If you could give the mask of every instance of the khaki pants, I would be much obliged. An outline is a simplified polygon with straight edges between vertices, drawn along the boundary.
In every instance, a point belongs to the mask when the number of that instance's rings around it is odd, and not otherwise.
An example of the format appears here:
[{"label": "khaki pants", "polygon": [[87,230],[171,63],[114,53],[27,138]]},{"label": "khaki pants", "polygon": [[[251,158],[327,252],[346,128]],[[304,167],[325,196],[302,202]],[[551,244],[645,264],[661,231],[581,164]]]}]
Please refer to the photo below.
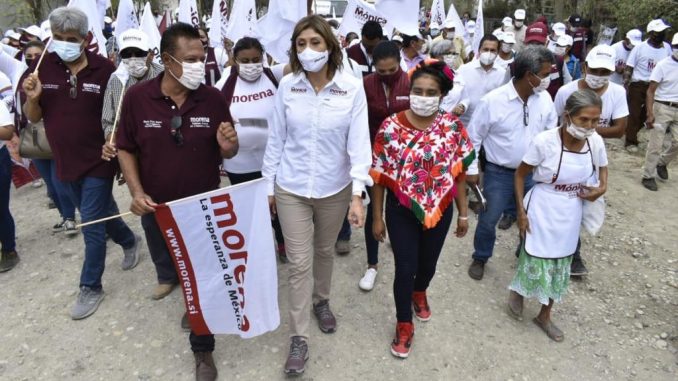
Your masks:
[{"label": "khaki pants", "polygon": [[678,108],[654,102],[653,110],[655,117],[654,127],[648,131],[648,142],[642,176],[644,178],[652,178],[656,177],[656,167],[659,165],[665,166],[678,156]]},{"label": "khaki pants", "polygon": [[276,186],[275,191],[276,206],[282,229],[287,257],[290,263],[288,263],[290,332],[292,336],[301,336],[308,339],[311,316],[311,303],[329,299],[330,293],[335,243],[351,199],[351,184],[336,194],[322,199],[311,199],[295,195]]}]

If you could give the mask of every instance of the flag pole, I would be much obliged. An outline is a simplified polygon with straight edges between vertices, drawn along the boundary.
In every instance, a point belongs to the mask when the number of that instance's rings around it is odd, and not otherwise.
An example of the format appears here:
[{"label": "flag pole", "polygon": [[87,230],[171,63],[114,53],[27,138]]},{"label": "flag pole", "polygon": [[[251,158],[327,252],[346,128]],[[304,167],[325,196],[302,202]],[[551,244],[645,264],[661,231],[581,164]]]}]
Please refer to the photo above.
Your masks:
[{"label": "flag pole", "polygon": [[76,228],[80,228],[86,226],[92,225],[110,220],[114,219],[128,216],[133,214],[131,211],[112,216],[107,217],[100,219],[79,224],[76,225]]},{"label": "flag pole", "polygon": [[109,140],[109,144],[113,144],[117,126],[118,124],[121,111],[121,107],[123,102],[123,98],[126,92],[126,84],[123,84],[123,88],[117,108],[113,125]]},{"label": "flag pole", "polygon": [[50,38],[42,52],[38,62],[36,65],[34,72],[37,76],[38,74],[38,70],[49,47],[52,41],[52,38]]}]

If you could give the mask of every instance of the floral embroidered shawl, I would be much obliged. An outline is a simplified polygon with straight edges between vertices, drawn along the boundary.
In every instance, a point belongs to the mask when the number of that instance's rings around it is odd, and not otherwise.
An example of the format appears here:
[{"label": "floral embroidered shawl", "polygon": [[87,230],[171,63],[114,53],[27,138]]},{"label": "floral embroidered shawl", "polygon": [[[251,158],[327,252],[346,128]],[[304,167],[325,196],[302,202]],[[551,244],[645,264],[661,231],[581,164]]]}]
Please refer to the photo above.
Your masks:
[{"label": "floral embroidered shawl", "polygon": [[455,115],[440,112],[433,123],[424,131],[417,130],[407,119],[404,111],[389,117],[382,124],[376,136],[373,151],[373,163],[369,173],[376,183],[386,187],[393,192],[401,204],[411,210],[427,230],[435,226],[456,195],[455,179],[464,179],[466,170],[475,158],[475,153],[466,130]]}]

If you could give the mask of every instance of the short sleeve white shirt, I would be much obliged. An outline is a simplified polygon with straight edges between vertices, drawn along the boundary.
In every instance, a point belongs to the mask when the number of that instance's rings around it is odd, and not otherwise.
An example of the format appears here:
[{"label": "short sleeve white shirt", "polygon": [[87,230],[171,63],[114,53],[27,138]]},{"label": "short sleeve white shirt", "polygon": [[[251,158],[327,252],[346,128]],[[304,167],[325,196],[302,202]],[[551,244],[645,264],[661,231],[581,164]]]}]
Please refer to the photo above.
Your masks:
[{"label": "short sleeve white shirt", "polygon": [[[599,127],[604,128],[610,127],[612,121],[620,118],[627,117],[629,113],[628,105],[626,95],[626,91],[623,86],[610,82],[606,90],[601,97],[603,106],[599,123]],[[558,117],[562,117],[564,112],[565,104],[570,95],[579,89],[579,81],[584,81],[584,79],[569,83],[561,87],[557,92],[554,103]]]},{"label": "short sleeve white shirt", "polygon": [[[623,41],[620,41],[612,45],[616,53],[616,57],[615,66],[624,66],[631,51],[624,46]],[[623,84],[623,75],[613,71],[612,77],[611,75],[610,81],[621,85]]]},{"label": "short sleeve white shirt", "polygon": [[650,81],[659,83],[655,94],[655,100],[667,102],[678,102],[678,61],[671,56],[660,61],[654,69],[650,77]]},{"label": "short sleeve white shirt", "polygon": [[456,73],[454,87],[458,87],[462,88],[460,103],[464,105],[466,109],[464,113],[459,117],[464,125],[468,124],[480,99],[491,91],[505,84],[508,80],[507,71],[506,67],[496,63],[487,72],[481,65],[479,59],[475,59],[461,66]]},{"label": "short sleeve white shirt", "polygon": [[672,51],[670,45],[664,41],[662,48],[653,48],[646,40],[632,49],[627,59],[626,65],[634,68],[631,80],[632,82],[641,81],[648,82],[652,71],[658,63],[661,60],[671,55]]}]

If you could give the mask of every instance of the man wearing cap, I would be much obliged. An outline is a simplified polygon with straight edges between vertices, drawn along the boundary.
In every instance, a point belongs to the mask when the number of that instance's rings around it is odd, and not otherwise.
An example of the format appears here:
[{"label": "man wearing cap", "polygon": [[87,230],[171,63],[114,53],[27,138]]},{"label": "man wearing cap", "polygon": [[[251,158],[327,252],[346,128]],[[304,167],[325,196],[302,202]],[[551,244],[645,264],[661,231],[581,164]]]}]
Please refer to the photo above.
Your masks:
[{"label": "man wearing cap", "polygon": [[[558,56],[552,53],[554,56],[554,62],[552,66],[549,86],[547,90],[553,99],[561,86],[572,81],[569,70],[564,69],[564,60],[562,56]],[[548,32],[546,25],[540,22],[537,22],[530,25],[527,29],[525,36],[525,45],[529,45],[544,46],[546,43]]]},{"label": "man wearing cap", "polygon": [[526,11],[523,9],[517,9],[514,14],[513,24],[504,30],[506,32],[512,32],[516,41],[513,49],[518,53],[523,47],[527,29],[525,25]]},{"label": "man wearing cap", "polygon": [[508,28],[512,26],[513,21],[512,18],[507,16],[502,19],[501,26],[493,31],[493,34],[500,32],[504,32],[508,30]]},{"label": "man wearing cap", "polygon": [[[101,123],[101,117],[104,95],[108,81],[115,68],[108,60],[87,50],[88,20],[85,13],[75,7],[60,7],[51,12],[49,17],[52,31],[51,53],[45,56],[39,69],[27,76],[22,85],[27,97],[23,107],[25,115],[32,124],[42,120],[57,167],[57,176],[63,183],[66,193],[79,210],[83,223],[117,215],[119,211],[112,195],[113,178],[115,169],[113,163],[101,159],[101,147],[105,138]],[[119,217],[105,222],[93,224],[82,228],[85,247],[84,262],[80,279],[80,291],[70,317],[75,320],[86,318],[95,312],[104,297],[102,281],[106,257],[106,235],[123,248],[124,257],[121,268],[126,269],[132,268],[131,264],[138,262],[140,240]]]},{"label": "man wearing cap", "polygon": [[[662,180],[667,181],[669,176],[667,167],[678,155],[678,32],[672,38],[672,55],[660,61],[653,70],[650,79],[650,83],[647,94],[647,114],[648,142],[642,176],[642,184],[648,189],[656,192],[658,188],[655,179],[655,174]],[[665,140],[671,140],[668,148],[663,148]]]},{"label": "man wearing cap", "polygon": [[516,42],[515,37],[513,32],[502,32],[498,37],[500,43],[500,47],[498,55],[495,64],[508,68],[511,63],[514,62],[515,53],[514,48]]},{"label": "man wearing cap", "polygon": [[449,40],[453,42],[455,52],[458,52],[462,60],[462,61],[466,62],[467,58],[465,44],[463,37],[456,34],[456,27],[455,23],[451,20],[446,20],[443,26],[442,32],[440,36],[436,37],[433,42],[444,40]]},{"label": "man wearing cap", "polygon": [[[547,48],[552,52],[556,53],[556,49],[558,38],[566,34],[566,28],[565,24],[559,22],[552,25],[552,31],[548,38],[547,44]],[[564,54],[560,54],[561,56]]]},{"label": "man wearing cap", "polygon": [[582,27],[582,19],[580,15],[573,14],[568,18],[567,23],[568,25],[567,34],[573,37],[573,43],[571,53],[581,61],[583,61],[586,56],[587,34],[585,28]]},{"label": "man wearing cap", "polygon": [[624,39],[612,45],[615,50],[616,55],[615,72],[611,75],[610,81],[622,85],[624,84],[623,74],[626,66],[626,61],[632,49],[642,42],[642,32],[637,29],[632,29],[627,32]]},{"label": "man wearing cap", "polygon": [[473,42],[476,30],[476,22],[473,20],[469,20],[466,24],[465,29],[465,33],[464,38],[465,48],[467,56],[467,60],[464,62],[467,62],[473,59],[474,52],[473,51]]},{"label": "man wearing cap", "polygon": [[647,114],[646,107],[647,92],[652,71],[659,61],[671,55],[671,47],[665,40],[665,32],[670,26],[660,19],[656,19],[649,22],[647,26],[648,39],[634,47],[627,59],[624,77],[624,83],[628,90],[628,100],[630,115],[626,133],[625,146],[629,152],[634,153],[638,151],[638,133],[643,126]]}]

